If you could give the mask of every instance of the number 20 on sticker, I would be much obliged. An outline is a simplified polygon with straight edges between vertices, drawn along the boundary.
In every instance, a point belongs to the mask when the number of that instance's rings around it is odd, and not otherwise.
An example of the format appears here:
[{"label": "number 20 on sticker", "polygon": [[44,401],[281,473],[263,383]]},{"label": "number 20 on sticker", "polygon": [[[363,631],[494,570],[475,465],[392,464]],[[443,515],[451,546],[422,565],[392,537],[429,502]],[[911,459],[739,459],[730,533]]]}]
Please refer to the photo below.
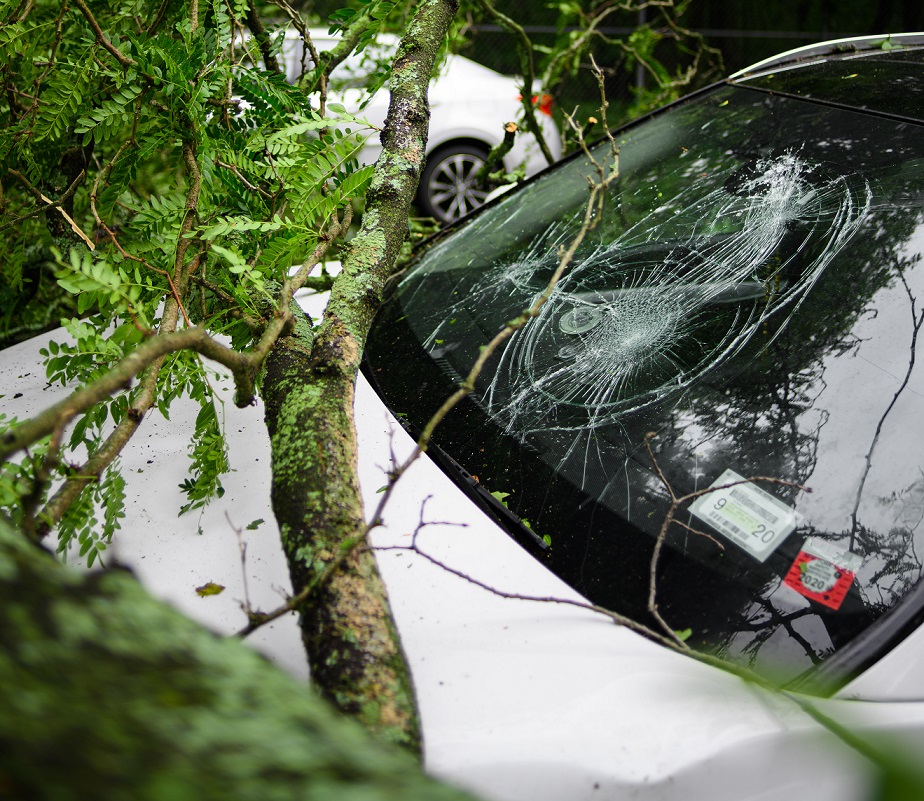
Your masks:
[{"label": "number 20 on sticker", "polygon": [[[754,529],[749,531],[746,528],[740,531],[744,535],[760,539],[762,543],[771,543],[776,535],[774,530],[769,528],[763,523],[758,523]],[[718,510],[727,509],[726,516],[735,514],[732,508],[728,508],[728,499],[724,497],[720,497],[715,501],[714,510]],[[752,521],[745,520],[741,522],[747,523]],[[726,519],[726,524],[729,524]]]}]

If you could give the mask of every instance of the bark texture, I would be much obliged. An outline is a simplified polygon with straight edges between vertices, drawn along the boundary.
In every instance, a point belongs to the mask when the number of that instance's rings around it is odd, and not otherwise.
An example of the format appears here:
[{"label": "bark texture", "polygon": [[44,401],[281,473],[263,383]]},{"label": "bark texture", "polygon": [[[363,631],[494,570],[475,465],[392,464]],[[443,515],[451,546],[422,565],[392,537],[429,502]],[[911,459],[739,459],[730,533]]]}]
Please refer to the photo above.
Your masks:
[{"label": "bark texture", "polygon": [[[422,0],[403,37],[393,69],[390,108],[382,136],[383,150],[369,191],[361,228],[334,284],[326,313],[317,329],[301,324],[292,335],[279,341],[267,359],[263,390],[273,453],[273,504],[296,592],[317,581],[327,566],[364,533],[364,520],[356,473],[356,444],[353,416],[354,387],[362,351],[396,256],[407,234],[408,214],[424,163],[429,112],[426,93],[438,48],[456,10],[456,0]],[[301,624],[315,683],[340,709],[383,737],[419,754],[419,726],[410,677],[390,613],[387,597],[371,553],[360,548],[317,590],[301,612]]]},{"label": "bark texture", "polygon": [[459,799],[468,797],[424,777],[409,756],[379,743],[238,641],[221,639],[169,607],[149,597],[130,573],[119,569],[93,574],[68,570],[0,519],[0,798],[117,801],[130,798],[139,801],[278,801],[309,798],[313,801]]}]

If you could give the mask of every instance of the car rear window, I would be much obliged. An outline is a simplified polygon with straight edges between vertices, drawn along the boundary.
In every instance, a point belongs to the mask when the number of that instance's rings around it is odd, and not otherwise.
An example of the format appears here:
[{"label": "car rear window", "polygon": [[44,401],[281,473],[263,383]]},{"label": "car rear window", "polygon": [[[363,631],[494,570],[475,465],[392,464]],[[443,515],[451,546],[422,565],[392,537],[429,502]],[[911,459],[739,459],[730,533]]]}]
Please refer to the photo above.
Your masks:
[{"label": "car rear window", "polygon": [[[725,87],[635,125],[619,135],[619,175],[594,229],[537,319],[511,338],[478,379],[476,390],[437,430],[437,457],[537,558],[592,601],[653,625],[647,610],[652,550],[671,500],[659,471],[677,496],[722,486],[687,506],[669,531],[657,571],[658,609],[671,628],[689,635],[689,643],[787,682],[837,656],[908,597],[920,579],[924,512],[924,385],[917,353],[924,312],[923,139],[917,125],[736,87]],[[579,225],[587,197],[588,162],[575,157],[431,243],[395,287],[372,332],[367,370],[390,407],[411,430],[420,429],[467,372],[485,343],[539,294]]]}]

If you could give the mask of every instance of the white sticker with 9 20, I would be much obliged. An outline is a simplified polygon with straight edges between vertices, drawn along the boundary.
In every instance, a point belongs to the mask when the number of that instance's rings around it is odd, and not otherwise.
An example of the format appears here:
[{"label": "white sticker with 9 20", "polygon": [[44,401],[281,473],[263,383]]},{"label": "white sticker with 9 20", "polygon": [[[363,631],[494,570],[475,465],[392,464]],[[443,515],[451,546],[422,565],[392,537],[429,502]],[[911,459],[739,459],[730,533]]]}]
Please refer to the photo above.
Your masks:
[{"label": "white sticker with 9 20", "polygon": [[796,527],[799,513],[732,470],[726,470],[710,487],[723,487],[702,495],[690,507],[691,513],[737,544],[762,563]]}]

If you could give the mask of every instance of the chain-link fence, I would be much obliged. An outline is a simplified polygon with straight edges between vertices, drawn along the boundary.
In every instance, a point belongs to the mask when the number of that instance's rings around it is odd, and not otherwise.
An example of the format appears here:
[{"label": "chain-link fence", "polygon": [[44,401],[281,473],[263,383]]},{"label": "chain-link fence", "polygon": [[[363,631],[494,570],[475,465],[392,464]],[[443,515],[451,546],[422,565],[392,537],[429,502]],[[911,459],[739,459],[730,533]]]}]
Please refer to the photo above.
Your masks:
[{"label": "chain-link fence", "polygon": [[[705,43],[719,51],[724,72],[730,73],[763,59],[791,49],[828,39],[859,35],[862,31],[801,31],[722,29],[698,29],[691,32],[704,38]],[[597,39],[592,51],[595,60],[605,73],[607,99],[623,110],[629,107],[640,91],[652,88],[653,77],[617,43],[609,44],[602,37]],[[513,75],[519,73],[519,62],[513,37],[497,25],[480,24],[470,27],[467,43],[461,52],[468,57],[501,73]],[[569,75],[555,92],[558,104],[566,111],[598,102],[599,96],[596,82],[590,73],[590,60],[585,56],[577,73]],[[675,74],[687,65],[684,58],[692,43],[682,43],[678,52],[675,40],[665,38],[664,43],[657,51],[657,58],[669,73]],[[539,48],[552,48],[564,32],[552,26],[524,26],[525,32]],[[625,41],[637,28],[627,26],[602,27],[599,32],[608,39]],[[720,77],[714,71],[709,78]]]}]

